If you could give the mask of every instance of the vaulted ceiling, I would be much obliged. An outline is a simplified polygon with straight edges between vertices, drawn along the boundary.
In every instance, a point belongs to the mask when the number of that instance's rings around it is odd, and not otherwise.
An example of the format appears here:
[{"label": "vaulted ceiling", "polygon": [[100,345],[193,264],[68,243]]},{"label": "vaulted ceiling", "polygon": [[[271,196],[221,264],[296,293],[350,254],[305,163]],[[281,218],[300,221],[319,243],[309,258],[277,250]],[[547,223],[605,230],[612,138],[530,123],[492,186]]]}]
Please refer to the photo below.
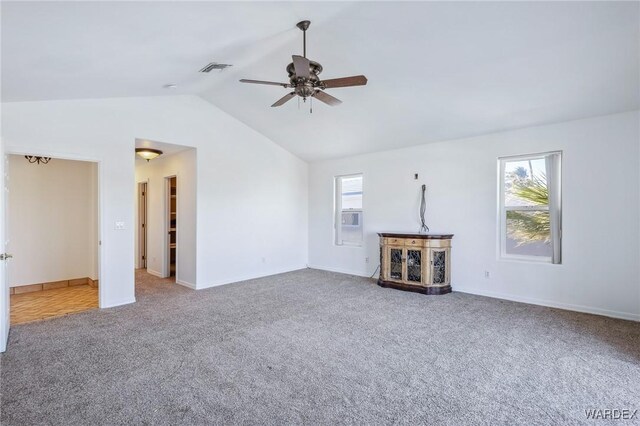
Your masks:
[{"label": "vaulted ceiling", "polygon": [[[640,10],[636,2],[2,2],[2,102],[20,101],[189,94],[197,94],[300,157],[310,161],[488,133],[508,129],[640,109]],[[304,18],[312,21],[308,34],[308,58],[322,63],[324,79],[365,73],[370,82],[364,87],[333,89],[329,92],[345,103],[333,108],[315,101],[313,113],[293,100],[278,109],[269,106],[287,92],[283,87],[240,84],[240,77],[287,82],[285,68],[293,54],[301,54],[302,37],[295,24]],[[211,61],[234,64],[230,69],[203,74],[197,71]],[[179,85],[174,90],[162,87],[170,82]]]}]

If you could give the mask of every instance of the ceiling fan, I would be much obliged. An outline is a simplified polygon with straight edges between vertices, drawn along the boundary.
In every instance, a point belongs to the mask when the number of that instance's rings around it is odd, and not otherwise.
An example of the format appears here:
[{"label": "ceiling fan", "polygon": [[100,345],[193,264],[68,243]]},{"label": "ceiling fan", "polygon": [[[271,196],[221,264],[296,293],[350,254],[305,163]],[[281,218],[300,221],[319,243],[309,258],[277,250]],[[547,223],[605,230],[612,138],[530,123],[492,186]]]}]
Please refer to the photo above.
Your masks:
[{"label": "ceiling fan", "polygon": [[362,75],[324,80],[320,80],[319,75],[324,68],[317,62],[307,59],[306,54],[306,32],[310,25],[310,21],[307,20],[299,22],[296,26],[303,31],[303,56],[293,55],[293,62],[288,65],[286,69],[290,82],[284,83],[257,80],[241,79],[239,82],[248,83],[281,86],[285,88],[291,88],[294,90],[274,103],[271,107],[279,107],[297,95],[297,96],[302,97],[305,102],[307,98],[314,98],[328,105],[333,106],[339,105],[343,102],[323,91],[326,89],[367,85],[367,78]]}]

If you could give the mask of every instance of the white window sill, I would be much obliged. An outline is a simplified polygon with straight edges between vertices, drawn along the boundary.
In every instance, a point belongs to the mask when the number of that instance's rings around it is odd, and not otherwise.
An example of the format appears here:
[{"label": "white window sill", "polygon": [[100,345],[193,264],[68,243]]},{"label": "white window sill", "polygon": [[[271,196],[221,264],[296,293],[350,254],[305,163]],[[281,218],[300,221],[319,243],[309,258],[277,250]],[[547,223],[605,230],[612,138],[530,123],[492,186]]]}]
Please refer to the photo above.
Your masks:
[{"label": "white window sill", "polygon": [[562,266],[562,263],[556,264],[552,263],[551,258],[523,257],[500,257],[497,259],[499,262],[514,263],[535,264],[539,265]]}]

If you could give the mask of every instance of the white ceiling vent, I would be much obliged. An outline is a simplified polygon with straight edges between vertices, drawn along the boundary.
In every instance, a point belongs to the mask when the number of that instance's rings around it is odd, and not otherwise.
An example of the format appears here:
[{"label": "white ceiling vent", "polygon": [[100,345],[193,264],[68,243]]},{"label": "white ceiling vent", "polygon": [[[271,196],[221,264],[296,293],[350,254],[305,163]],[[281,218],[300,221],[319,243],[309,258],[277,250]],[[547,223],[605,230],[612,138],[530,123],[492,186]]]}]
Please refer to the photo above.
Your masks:
[{"label": "white ceiling vent", "polygon": [[208,73],[212,71],[213,70],[219,70],[221,71],[227,68],[233,66],[230,64],[225,64],[213,62],[211,62],[198,71],[204,73]]}]

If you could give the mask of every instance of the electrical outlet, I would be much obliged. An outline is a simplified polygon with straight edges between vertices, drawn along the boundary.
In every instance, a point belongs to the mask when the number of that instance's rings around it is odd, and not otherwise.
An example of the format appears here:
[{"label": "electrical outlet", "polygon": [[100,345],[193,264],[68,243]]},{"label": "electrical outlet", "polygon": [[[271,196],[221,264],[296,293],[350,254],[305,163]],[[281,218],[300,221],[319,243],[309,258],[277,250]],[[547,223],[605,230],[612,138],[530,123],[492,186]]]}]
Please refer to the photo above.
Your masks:
[{"label": "electrical outlet", "polygon": [[488,271],[484,271],[484,277],[487,279],[491,278],[490,277],[490,272]]},{"label": "electrical outlet", "polygon": [[125,228],[125,222],[120,221],[116,221],[115,224],[115,230],[124,230]]},{"label": "electrical outlet", "polygon": [[262,263],[266,263],[266,258],[264,257],[261,258]]},{"label": "electrical outlet", "polygon": [[368,265],[369,261],[369,257],[365,257],[365,263],[367,263]]}]

